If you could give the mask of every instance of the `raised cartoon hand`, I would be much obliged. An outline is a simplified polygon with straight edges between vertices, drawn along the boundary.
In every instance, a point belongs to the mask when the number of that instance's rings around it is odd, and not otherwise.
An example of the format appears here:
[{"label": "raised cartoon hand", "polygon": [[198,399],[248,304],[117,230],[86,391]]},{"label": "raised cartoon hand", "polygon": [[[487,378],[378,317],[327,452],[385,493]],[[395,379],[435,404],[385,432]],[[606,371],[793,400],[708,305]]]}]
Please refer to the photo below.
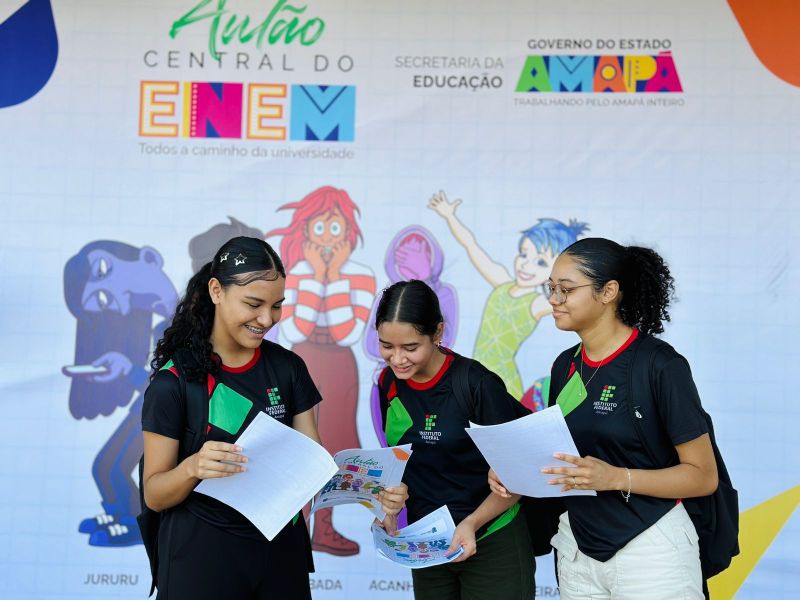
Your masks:
[{"label": "raised cartoon hand", "polygon": [[613,466],[599,459],[590,456],[582,457],[558,453],[553,455],[557,459],[575,465],[567,467],[553,467],[543,468],[541,472],[547,474],[560,475],[547,482],[552,485],[561,485],[561,491],[569,491],[574,489],[602,491],[628,489],[627,476],[625,469]]},{"label": "raised cartoon hand", "polygon": [[409,496],[408,491],[408,487],[404,482],[396,486],[388,487],[383,489],[377,496],[383,511],[388,515],[396,516],[402,509],[405,505],[405,503]]},{"label": "raised cartoon hand", "polygon": [[190,476],[199,479],[204,479],[228,477],[247,470],[242,464],[248,462],[248,458],[242,454],[242,449],[239,445],[216,441],[206,441],[198,452],[188,458],[187,463]]},{"label": "raised cartoon hand", "polygon": [[445,192],[440,190],[440,191],[432,196],[427,206],[443,218],[447,220],[455,217],[456,208],[462,203],[462,199],[456,199],[449,203]]},{"label": "raised cartoon hand", "polygon": [[457,551],[460,545],[464,550],[458,557],[451,562],[455,563],[464,561],[476,553],[477,547],[476,537],[475,533],[476,529],[467,517],[457,526],[453,536],[451,544],[446,554],[450,555]]},{"label": "raised cartoon hand", "polygon": [[420,239],[411,239],[400,246],[395,252],[395,260],[399,270],[407,279],[416,279],[425,280],[429,278],[431,274],[431,262],[425,242]]},{"label": "raised cartoon hand", "polygon": [[351,254],[351,247],[349,241],[345,239],[338,242],[332,246],[328,263],[328,281],[335,281],[340,279],[340,268],[347,260]]},{"label": "raised cartoon hand", "polygon": [[508,491],[503,485],[496,473],[493,469],[490,469],[488,476],[488,481],[491,492],[503,498],[509,498],[512,496]]},{"label": "raised cartoon hand", "polygon": [[322,248],[317,244],[308,240],[303,243],[303,252],[305,260],[309,263],[312,268],[314,275],[314,279],[320,282],[324,281],[327,275],[328,266],[322,255]]},{"label": "raised cartoon hand", "polygon": [[131,360],[123,354],[117,351],[111,351],[103,354],[98,358],[92,362],[92,366],[106,368],[108,372],[92,376],[92,381],[99,383],[106,383],[128,375],[133,367]]}]

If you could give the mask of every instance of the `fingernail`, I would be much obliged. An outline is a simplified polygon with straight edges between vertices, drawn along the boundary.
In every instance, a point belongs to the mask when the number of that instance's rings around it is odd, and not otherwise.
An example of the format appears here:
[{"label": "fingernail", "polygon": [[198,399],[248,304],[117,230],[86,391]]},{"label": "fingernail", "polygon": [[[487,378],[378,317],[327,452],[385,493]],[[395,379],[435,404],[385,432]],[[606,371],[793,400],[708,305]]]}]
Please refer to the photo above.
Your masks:
[{"label": "fingernail", "polygon": [[246,457],[242,457],[242,462],[247,463],[249,459]]},{"label": "fingernail", "polygon": [[237,445],[233,447],[235,452],[240,452],[242,451],[242,447]]}]

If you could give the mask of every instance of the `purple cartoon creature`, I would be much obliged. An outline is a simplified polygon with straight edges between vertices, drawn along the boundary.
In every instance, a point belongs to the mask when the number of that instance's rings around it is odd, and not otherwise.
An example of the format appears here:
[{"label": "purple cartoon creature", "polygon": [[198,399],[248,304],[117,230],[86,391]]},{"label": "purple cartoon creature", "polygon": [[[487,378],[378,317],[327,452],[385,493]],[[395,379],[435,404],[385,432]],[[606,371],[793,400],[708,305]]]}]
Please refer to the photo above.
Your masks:
[{"label": "purple cartoon creature", "polygon": [[129,406],[127,414],[95,458],[92,471],[101,498],[102,514],[82,520],[78,530],[89,535],[89,544],[96,546],[128,546],[142,542],[135,518],[140,511],[139,491],[131,475],[143,452],[141,417],[143,394],[149,375],[147,367],[152,347],[172,317],[177,303],[177,292],[162,269],[163,259],[155,249],[148,247],[138,248],[121,242],[104,240],[89,243],[67,262],[64,269],[64,293],[67,306],[77,321],[74,361],[61,370],[70,379],[69,406],[73,418],[92,420],[100,416],[109,416],[118,408]]},{"label": "purple cartoon creature", "polygon": [[[451,349],[456,337],[458,321],[458,308],[456,291],[451,285],[442,282],[441,278],[444,262],[444,253],[438,242],[430,231],[419,225],[411,225],[398,232],[388,246],[384,264],[390,285],[399,281],[414,279],[422,280],[436,292],[445,321],[445,325],[442,344]],[[386,365],[379,352],[377,332],[374,327],[375,312],[382,296],[378,295],[372,308],[364,340],[364,350],[367,355],[377,362],[373,375],[373,385],[370,398],[370,405],[374,429],[382,448],[388,445],[383,431],[379,397],[378,378]]]}]

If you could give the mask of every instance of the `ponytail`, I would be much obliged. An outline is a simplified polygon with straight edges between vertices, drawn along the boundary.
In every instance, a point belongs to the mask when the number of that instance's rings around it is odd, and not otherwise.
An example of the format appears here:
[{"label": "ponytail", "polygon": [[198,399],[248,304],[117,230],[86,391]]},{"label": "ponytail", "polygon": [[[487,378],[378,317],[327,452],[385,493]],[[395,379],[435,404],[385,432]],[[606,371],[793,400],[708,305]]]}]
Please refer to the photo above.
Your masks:
[{"label": "ponytail", "polygon": [[661,256],[652,249],[638,246],[625,247],[625,266],[624,270],[625,280],[622,297],[618,306],[618,313],[621,320],[627,325],[635,327],[648,334],[655,334],[664,332],[663,321],[670,322],[668,307],[674,295],[674,282],[667,265]]},{"label": "ponytail", "polygon": [[596,292],[600,292],[608,281],[616,280],[620,287],[620,298],[617,308],[617,315],[624,324],[648,334],[658,334],[664,331],[663,321],[670,321],[668,307],[674,295],[674,280],[663,258],[652,249],[636,246],[625,247],[615,242],[602,238],[585,238],[569,246],[563,253],[573,258],[579,269],[592,283]]}]

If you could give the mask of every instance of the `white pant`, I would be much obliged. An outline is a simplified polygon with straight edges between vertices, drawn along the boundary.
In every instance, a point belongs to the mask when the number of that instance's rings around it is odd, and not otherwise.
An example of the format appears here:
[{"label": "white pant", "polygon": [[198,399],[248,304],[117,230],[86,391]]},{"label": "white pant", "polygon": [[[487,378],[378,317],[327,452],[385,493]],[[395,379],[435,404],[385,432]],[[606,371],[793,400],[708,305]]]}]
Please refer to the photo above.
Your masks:
[{"label": "white pant", "polygon": [[683,505],[678,504],[655,524],[633,539],[606,562],[597,561],[579,550],[570,526],[568,513],[561,514],[558,532],[550,541],[557,552],[557,565],[561,600],[611,599],[616,600],[688,600],[703,599],[701,571],[697,533]]}]

